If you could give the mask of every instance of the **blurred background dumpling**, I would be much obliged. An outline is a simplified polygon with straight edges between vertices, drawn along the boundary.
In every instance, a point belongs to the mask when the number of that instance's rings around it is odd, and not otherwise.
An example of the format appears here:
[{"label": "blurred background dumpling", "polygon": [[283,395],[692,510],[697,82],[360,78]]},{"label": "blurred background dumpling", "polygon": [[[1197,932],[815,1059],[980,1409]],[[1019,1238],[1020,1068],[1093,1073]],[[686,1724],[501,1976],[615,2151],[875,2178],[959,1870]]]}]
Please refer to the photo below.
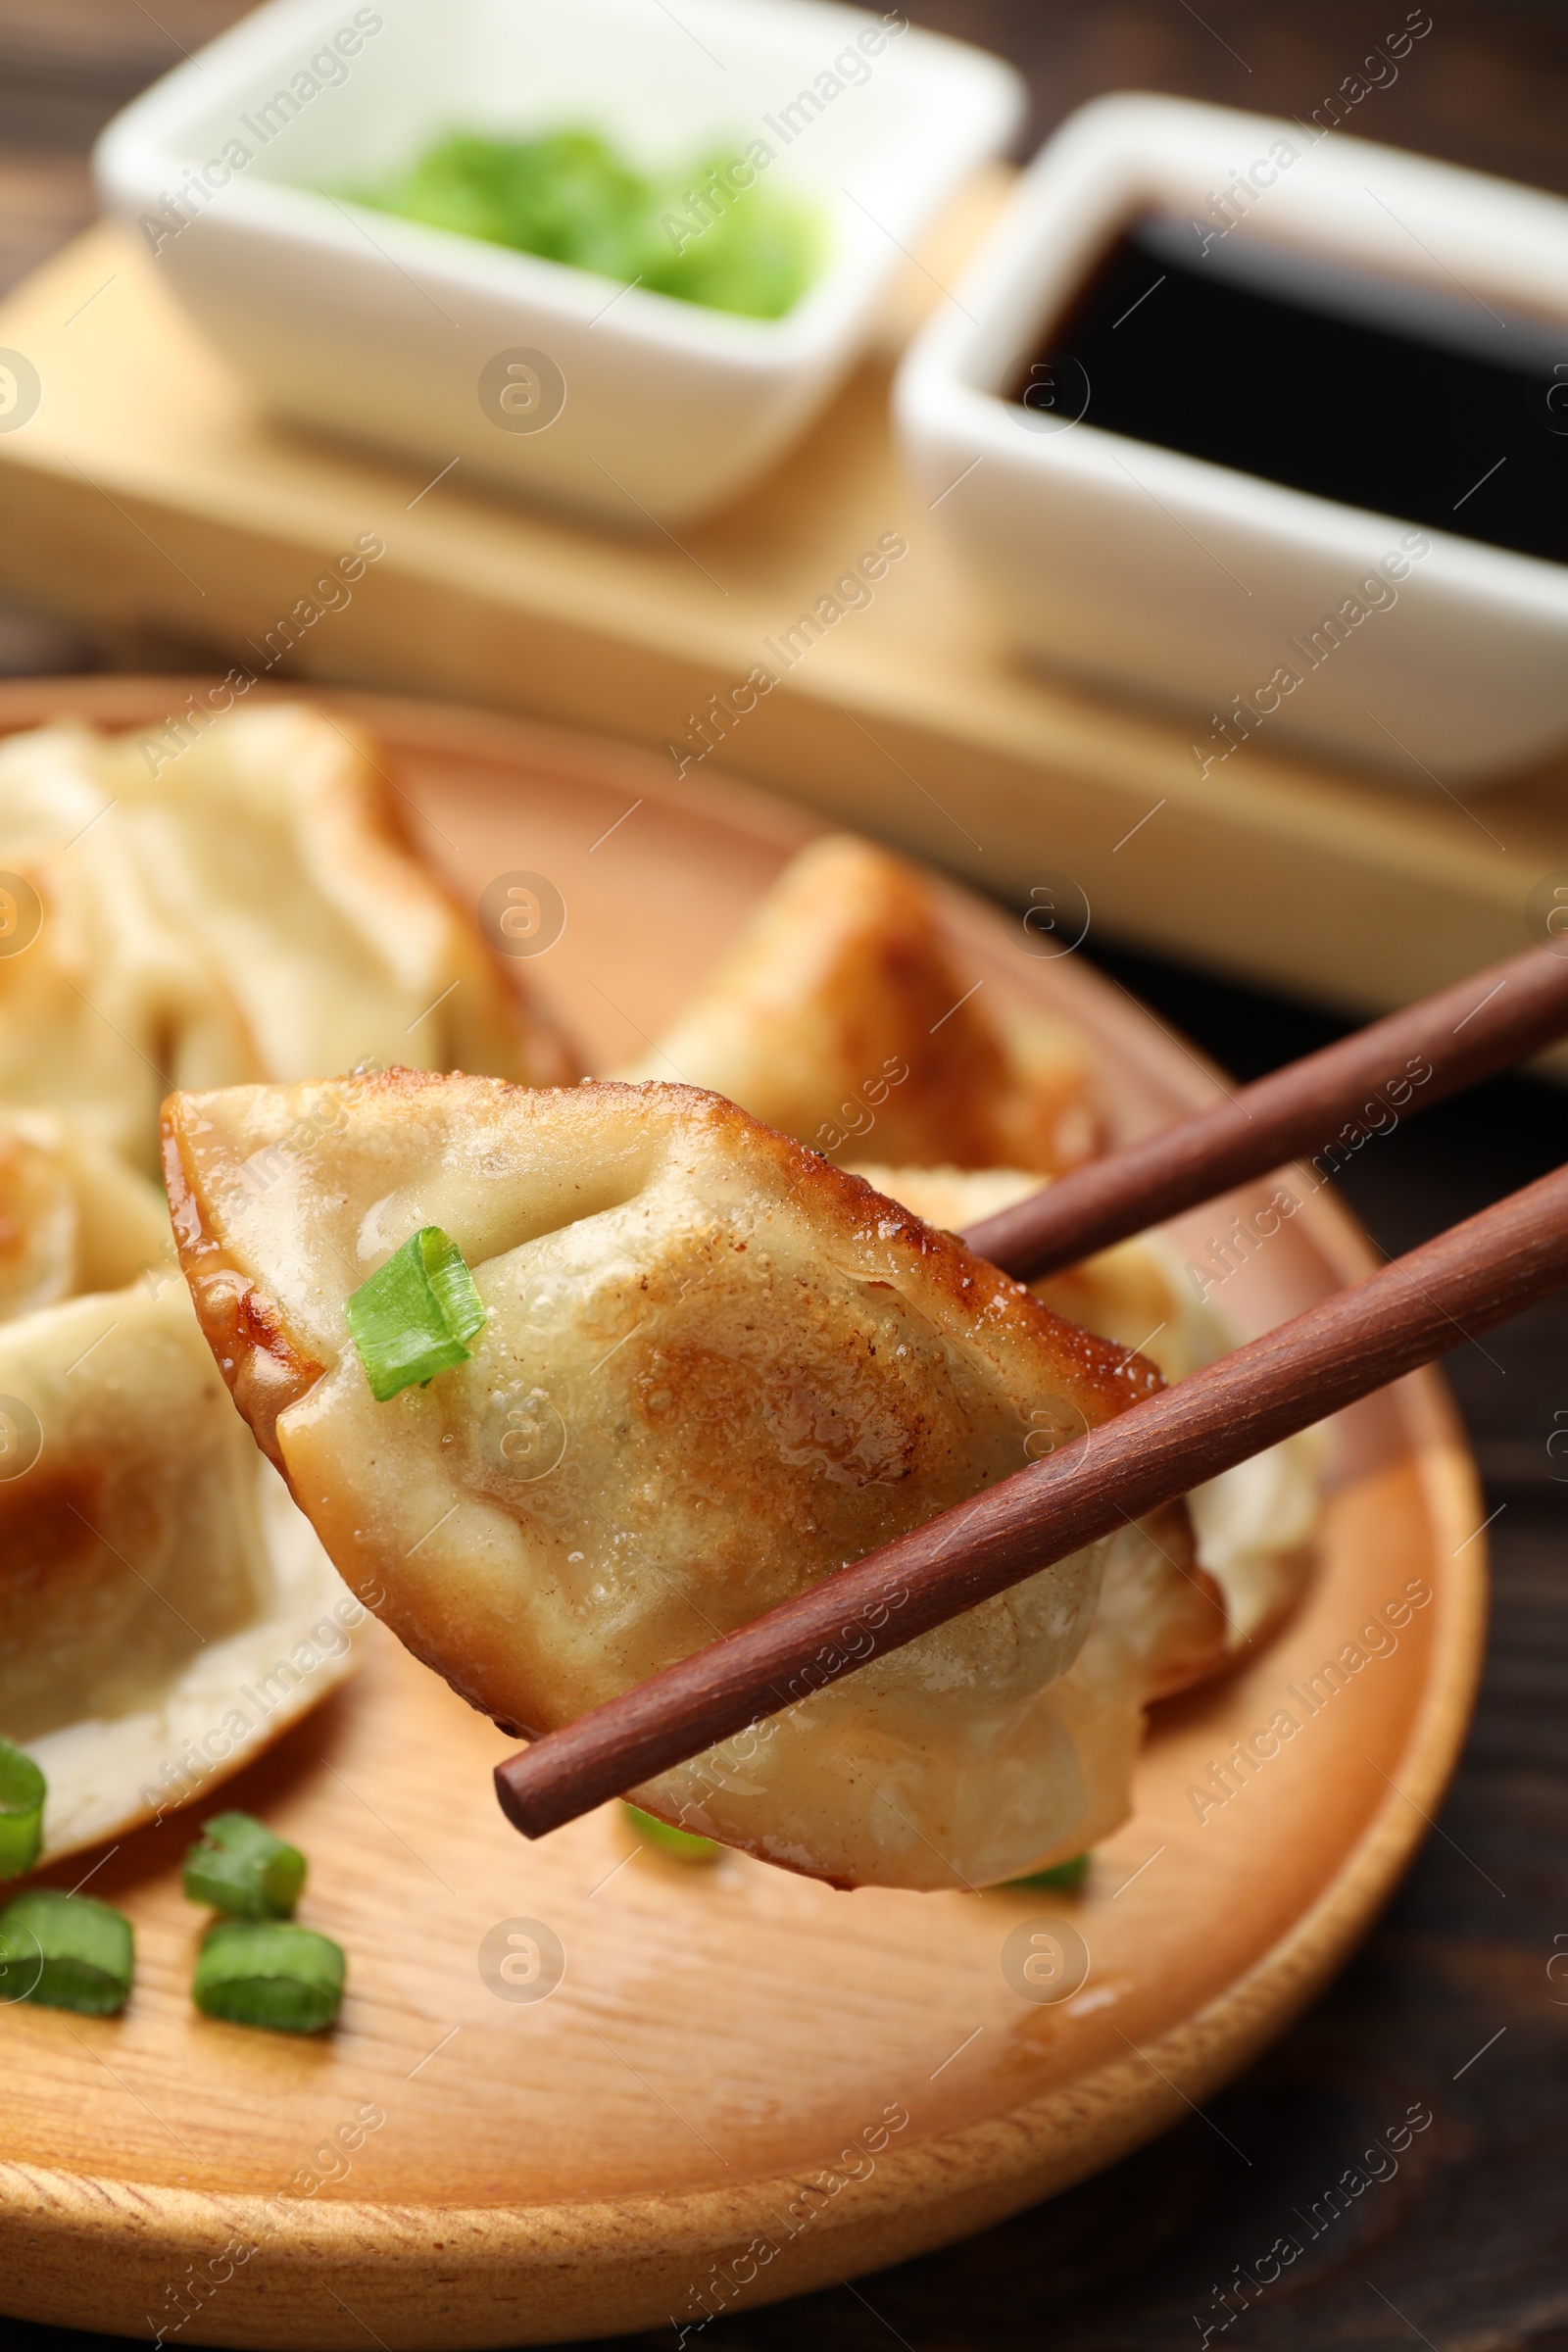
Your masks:
[{"label": "blurred background dumpling", "polygon": [[58,1113],[0,1111],[0,1734],[26,1747],[46,1773],[45,1861],[122,1831],[216,1785],[328,1691],[352,1663],[364,1612],[340,1583],[320,1546],[230,1405],[175,1266],[166,1205],[153,1185]]},{"label": "blurred background dumpling", "polygon": [[24,1742],[87,1716],[120,1717],[168,1685],[195,1651],[256,1617],[264,1599],[266,1561],[254,1500],[254,1447],[230,1408],[210,1360],[189,1344],[195,1335],[176,1283],[158,1296],[146,1287],[81,1297],[0,1327],[0,1392],[21,1398],[36,1423],[39,1456],[26,1472],[0,1483],[0,1728]]},{"label": "blurred background dumpling", "polygon": [[142,1268],[172,1262],[166,1203],[153,1187],[74,1120],[55,1114],[0,1104],[0,1323],[83,1291],[115,1289],[133,1280]]},{"label": "blurred background dumpling", "polygon": [[180,748],[166,736],[109,736],[71,720],[0,741],[0,864],[37,896],[38,933],[24,948],[0,958],[0,1101],[64,1108],[151,1174],[155,1170],[158,1104],[172,1087],[314,1076],[363,1063],[482,1070],[531,1083],[570,1083],[582,1066],[550,1018],[401,843],[389,792],[365,744],[331,718],[299,703],[232,710]]},{"label": "blurred background dumpling", "polygon": [[1056,1174],[1091,1156],[1102,1139],[1087,1040],[1070,1024],[1041,1010],[996,1016],[952,955],[932,886],[907,862],[858,836],[833,835],[814,843],[787,867],[697,998],[645,1056],[614,1074],[631,1079],[678,1080],[721,1093],[766,1123],[839,1160],[859,1158],[874,1127],[878,1156],[892,1164],[1012,1167]]},{"label": "blurred background dumpling", "polygon": [[[1320,1510],[1321,1433],[1307,1429],[1195,1489],[1187,1499],[1200,1563],[1224,1592],[1231,1652],[1270,1632],[1297,1599],[1311,1569],[1310,1541]],[[1200,1301],[1182,1276],[1176,1253],[1157,1232],[1121,1243],[1029,1286],[1036,1296],[1071,1321],[1150,1356],[1172,1383],[1241,1345],[1242,1336],[1214,1304]],[[937,1226],[959,1233],[1039,1190],[1039,1177],[1013,1169],[898,1168],[863,1163],[858,1170],[866,1181]]]}]

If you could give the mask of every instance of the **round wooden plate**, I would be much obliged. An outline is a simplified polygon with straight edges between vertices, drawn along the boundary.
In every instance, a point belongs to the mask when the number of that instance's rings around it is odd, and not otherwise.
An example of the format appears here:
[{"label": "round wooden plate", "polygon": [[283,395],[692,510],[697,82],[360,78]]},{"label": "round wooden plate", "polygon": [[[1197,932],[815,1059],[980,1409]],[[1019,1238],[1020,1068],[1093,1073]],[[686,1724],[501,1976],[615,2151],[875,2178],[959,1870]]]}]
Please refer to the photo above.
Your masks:
[{"label": "round wooden plate", "polygon": [[[530,1846],[499,1815],[489,1774],[509,1743],[377,1629],[366,1671],[227,1790],[310,1853],[306,1917],[347,1948],[351,1983],[339,2030],[318,2043],[243,2031],[199,2018],[188,1997],[198,1917],[178,1890],[190,1813],[129,1839],[97,1868],[91,1886],[134,1917],[140,1957],[133,2000],[117,2022],[14,2005],[0,2012],[5,2125],[0,2179],[0,2300],[16,2315],[204,2345],[453,2347],[553,2341],[672,2323],[678,2334],[739,2301],[776,2298],[932,2248],[1076,2181],[1168,2126],[1239,2069],[1318,1990],[1387,1895],[1434,1811],[1465,1728],[1481,1648],[1485,1562],[1476,1483],[1443,1384],[1428,1372],[1338,1418],[1315,1581],[1292,1622],[1230,1676],[1157,1712],[1138,1775],[1136,1810],[1076,1895],[841,1893],[732,1855],[703,1872],[638,1849],[613,1807]],[[334,693],[314,698],[373,723],[416,833],[471,902],[493,875],[519,868],[550,875],[568,906],[560,944],[527,967],[604,1068],[660,1031],[815,822],[721,780],[679,783],[654,755],[442,709]],[[1213,1096],[1209,1066],[1081,958],[1042,959],[1018,919],[955,889],[947,895],[959,954],[998,1003],[1048,1000],[1092,1033],[1121,1132],[1141,1131]],[[1225,1290],[1238,1320],[1255,1331],[1368,1269],[1369,1250],[1346,1215],[1321,1194]],[[71,711],[109,725],[145,724],[179,705],[177,683],[112,678],[0,690],[0,730]],[[526,1920],[560,1940],[565,1975],[546,1999],[501,1998],[480,1971],[485,1937]],[[1283,1710],[1301,1726],[1220,1805],[1188,1791]],[[1015,1958],[1037,1932],[1048,1964],[1032,1985]],[[1191,1221],[1199,1239],[1225,1231],[1232,1202]],[[1063,1996],[1048,1955],[1082,1952]]]}]

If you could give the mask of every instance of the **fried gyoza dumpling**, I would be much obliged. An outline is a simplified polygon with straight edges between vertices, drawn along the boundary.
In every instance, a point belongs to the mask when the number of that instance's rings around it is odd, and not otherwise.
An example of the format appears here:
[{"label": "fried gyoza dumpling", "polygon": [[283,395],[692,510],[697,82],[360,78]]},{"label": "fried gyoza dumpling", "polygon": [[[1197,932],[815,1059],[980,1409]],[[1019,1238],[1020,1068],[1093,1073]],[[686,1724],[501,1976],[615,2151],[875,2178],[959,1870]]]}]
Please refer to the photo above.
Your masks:
[{"label": "fried gyoza dumpling", "polygon": [[[1060,1321],[1023,1290],[854,1179],[712,1095],[659,1084],[536,1093],[468,1077],[393,1072],[341,1085],[331,1137],[259,1188],[248,1176],[316,1108],[319,1088],[243,1088],[171,1102],[165,1159],[177,1240],[202,1326],[240,1405],[352,1587],[384,1587],[380,1615],[476,1707],[530,1736],[567,1721],[1158,1387],[1153,1367]],[[1078,1847],[1121,1817],[1144,1696],[1224,1640],[1217,1594],[1188,1564],[1185,1517],[1165,1513],[1157,1545],[1140,1529],[1055,1565],[776,1719],[745,1764],[710,1757],[662,1777],[638,1801],[769,1860],[840,1883],[940,1887],[1004,1879]],[[467,1360],[377,1403],[345,1321],[345,1299],[414,1234],[441,1227],[466,1259],[487,1316]],[[1102,1571],[1134,1618],[1076,1682],[1067,1674],[1095,1620]]]},{"label": "fried gyoza dumpling", "polygon": [[0,956],[0,1101],[65,1108],[150,1174],[156,1169],[157,1105],[170,1087],[314,1075],[367,1061],[481,1069],[535,1083],[569,1083],[580,1067],[540,1013],[527,1007],[479,938],[396,839],[389,794],[366,751],[334,722],[299,704],[233,710],[179,752],[165,737],[106,736],[68,721],[0,743],[0,867],[24,886],[6,885],[13,951]]},{"label": "fried gyoza dumpling", "polygon": [[[1295,1602],[1312,1566],[1308,1544],[1319,1512],[1320,1433],[1306,1430],[1194,1490],[1188,1499],[1199,1560],[1225,1593],[1231,1652],[1269,1632]],[[1172,1382],[1228,1352],[1241,1340],[1211,1303],[1200,1302],[1183,1281],[1174,1254],[1158,1235],[1148,1235],[1117,1246],[1029,1286],[1056,1313],[1149,1356]],[[935,1225],[957,1233],[1037,1191],[1039,1179],[1016,1170],[895,1168],[863,1163],[858,1171],[868,1182]]]},{"label": "fried gyoza dumpling", "polygon": [[342,1677],[363,1614],[230,1407],[177,1273],[165,1204],[153,1187],[56,1115],[0,1115],[0,1733],[26,1747],[46,1773],[45,1860],[89,1844],[207,1789],[257,1752]]},{"label": "fried gyoza dumpling", "polygon": [[56,1114],[0,1106],[0,1323],[82,1292],[118,1288],[135,1279],[142,1268],[171,1260],[172,1249],[166,1204],[155,1190],[92,1136]]},{"label": "fried gyoza dumpling", "polygon": [[742,937],[687,1011],[622,1078],[682,1081],[723,1094],[761,1120],[837,1159],[864,1158],[874,1131],[876,1155],[890,1164],[1021,1167],[1055,1174],[1093,1155],[1101,1130],[1091,1092],[1087,1042],[1072,1027],[1043,1012],[998,1020],[951,954],[931,888],[905,860],[854,836],[830,836],[797,857],[760,905]]}]

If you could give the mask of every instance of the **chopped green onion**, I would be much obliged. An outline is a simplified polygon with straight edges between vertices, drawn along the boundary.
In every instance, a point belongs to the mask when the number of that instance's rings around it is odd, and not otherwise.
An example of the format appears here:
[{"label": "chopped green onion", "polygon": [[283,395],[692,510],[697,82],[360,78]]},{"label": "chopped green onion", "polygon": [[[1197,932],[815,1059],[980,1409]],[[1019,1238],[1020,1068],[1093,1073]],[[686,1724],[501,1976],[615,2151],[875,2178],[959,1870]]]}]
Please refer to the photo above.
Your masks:
[{"label": "chopped green onion", "polygon": [[[362,202],[448,231],[475,237],[709,308],[760,318],[781,318],[791,310],[820,269],[826,239],[818,212],[782,187],[756,184],[757,174],[721,147],[647,174],[593,130],[564,126],[519,141],[467,130],[450,133],[381,185],[341,191]],[[731,183],[737,165],[748,173],[747,181]]]},{"label": "chopped green onion", "polygon": [[347,1319],[376,1401],[387,1401],[411,1384],[426,1384],[435,1374],[469,1358],[469,1342],[488,1318],[458,1246],[438,1227],[428,1226],[414,1235],[346,1302]]},{"label": "chopped green onion", "polygon": [[29,1870],[37,1859],[42,1847],[42,1815],[47,1789],[44,1774],[24,1750],[0,1738],[0,1880],[18,1877]]},{"label": "chopped green onion", "polygon": [[703,1864],[712,1862],[723,1850],[718,1842],[705,1837],[686,1832],[648,1814],[626,1800],[622,1800],[624,1814],[630,1826],[641,1840],[671,1857],[687,1863]]},{"label": "chopped green onion", "polygon": [[294,1924],[274,1921],[263,1923],[226,1919],[216,1923],[204,1936],[194,1975],[193,1999],[205,2014],[224,2021],[280,2032],[312,2034],[328,2027],[338,2015],[344,1986],[345,1959],[341,1948],[327,1936]]},{"label": "chopped green onion", "polygon": [[120,1911],[94,1898],[41,1887],[15,1897],[0,1914],[0,1999],[24,2000],[89,2015],[110,2015],[122,2010],[128,1996],[133,1973],[133,1936],[130,1923]]},{"label": "chopped green onion", "polygon": [[1088,1875],[1091,1857],[1087,1851],[1056,1865],[1004,1883],[1009,1889],[1074,1891]]},{"label": "chopped green onion", "polygon": [[251,1815],[231,1810],[203,1823],[203,1838],[187,1850],[182,1884],[187,1897],[233,1917],[256,1920],[291,1917],[305,1881],[307,1866],[303,1852],[279,1838]]}]

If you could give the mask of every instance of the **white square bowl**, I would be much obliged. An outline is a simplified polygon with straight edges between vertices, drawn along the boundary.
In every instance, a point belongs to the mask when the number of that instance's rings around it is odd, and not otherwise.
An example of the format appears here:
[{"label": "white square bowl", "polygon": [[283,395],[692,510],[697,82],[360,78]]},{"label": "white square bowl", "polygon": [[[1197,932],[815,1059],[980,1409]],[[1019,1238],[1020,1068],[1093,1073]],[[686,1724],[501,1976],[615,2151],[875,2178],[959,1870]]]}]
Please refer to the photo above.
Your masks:
[{"label": "white square bowl", "polygon": [[[974,48],[819,0],[271,0],[134,102],[103,134],[94,161],[105,204],[139,225],[174,294],[275,411],[444,466],[457,459],[513,487],[627,526],[687,521],[736,496],[811,418],[861,349],[879,291],[910,243],[965,176],[1007,142],[1022,116],[1023,86],[1009,68]],[[353,204],[341,192],[403,167],[454,127],[523,136],[565,124],[590,125],[645,167],[763,142],[768,184],[814,202],[825,217],[831,248],[818,279],[781,320],[730,316]],[[517,354],[530,354],[500,410],[495,388]]]},{"label": "white square bowl", "polygon": [[[1399,544],[1411,525],[1094,426],[1092,386],[1085,420],[1054,431],[1004,396],[1115,236],[1144,211],[1193,219],[1231,235],[1346,263],[1452,295],[1456,281],[1476,298],[1561,330],[1568,364],[1568,202],[1314,126],[1162,98],[1121,94],[1088,104],[1042,149],[962,282],[910,348],[895,387],[896,417],[905,464],[1022,652],[1106,685],[1192,710],[1197,774],[1246,741],[1294,739],[1420,787],[1492,778],[1539,760],[1568,738],[1568,567],[1427,527],[1415,562]],[[1291,653],[1369,576],[1390,580],[1399,584],[1314,667]],[[1300,672],[1297,689],[1266,691],[1282,663]],[[1237,382],[1237,401],[1267,400],[1267,382]],[[1246,194],[1215,204],[1242,173]]]}]

